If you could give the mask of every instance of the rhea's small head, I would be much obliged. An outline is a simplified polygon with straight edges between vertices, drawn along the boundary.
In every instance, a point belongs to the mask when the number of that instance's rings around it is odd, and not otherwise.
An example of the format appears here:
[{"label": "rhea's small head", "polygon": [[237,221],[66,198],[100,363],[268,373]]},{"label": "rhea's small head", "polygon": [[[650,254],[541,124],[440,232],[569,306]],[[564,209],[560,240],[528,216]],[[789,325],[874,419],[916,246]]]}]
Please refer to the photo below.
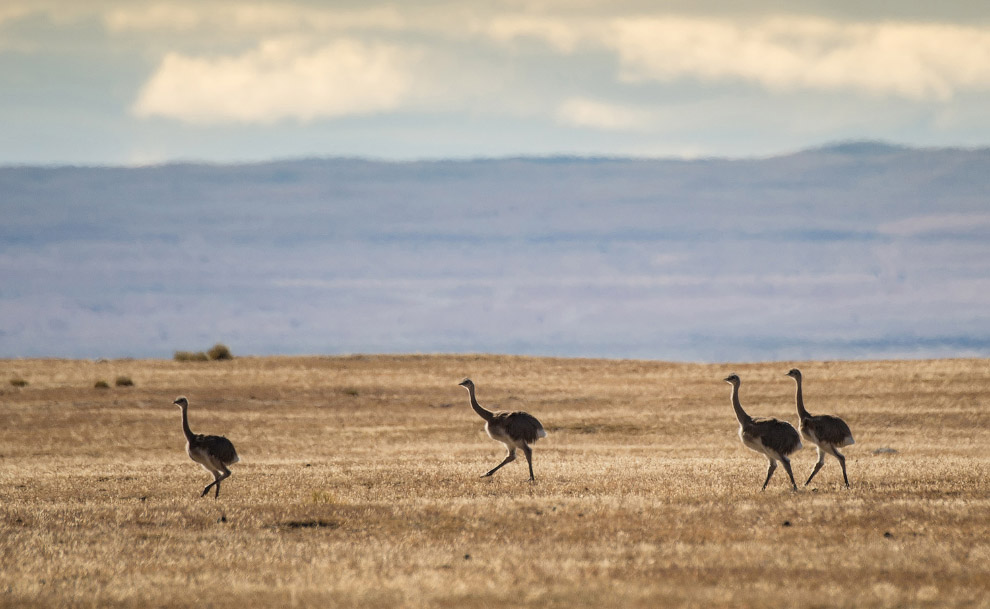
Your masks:
[{"label": "rhea's small head", "polygon": [[184,408],[188,406],[188,401],[186,397],[180,396],[174,400],[173,404],[179,406],[180,408]]},{"label": "rhea's small head", "polygon": [[469,378],[464,378],[459,384],[459,386],[462,386],[469,389],[474,387],[474,385],[473,381]]},{"label": "rhea's small head", "polygon": [[736,374],[732,374],[722,380],[728,383],[734,385],[739,385],[741,381],[739,376]]},{"label": "rhea's small head", "polygon": [[799,369],[793,368],[785,375],[793,378],[796,380],[801,380],[802,376],[802,375]]}]

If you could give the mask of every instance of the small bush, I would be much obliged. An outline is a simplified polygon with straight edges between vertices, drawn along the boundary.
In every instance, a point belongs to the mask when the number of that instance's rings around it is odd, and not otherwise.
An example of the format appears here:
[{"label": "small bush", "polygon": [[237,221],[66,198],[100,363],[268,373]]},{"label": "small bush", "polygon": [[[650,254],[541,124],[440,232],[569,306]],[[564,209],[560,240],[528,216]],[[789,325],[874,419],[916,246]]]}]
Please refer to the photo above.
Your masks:
[{"label": "small bush", "polygon": [[94,388],[99,389],[108,389],[109,385],[107,381],[100,379],[102,380],[97,380],[94,385]]},{"label": "small bush", "polygon": [[28,381],[22,378],[16,377],[9,380],[10,384],[15,387],[23,387],[28,385]]},{"label": "small bush", "polygon": [[180,362],[199,362],[225,360],[229,360],[233,359],[233,355],[228,347],[222,343],[218,343],[206,352],[202,352],[178,351],[174,352],[173,359]]},{"label": "small bush", "polygon": [[359,389],[351,387],[342,388],[342,392],[346,395],[353,397],[357,397],[359,394]]},{"label": "small bush", "polygon": [[207,353],[210,360],[227,360],[234,359],[228,347],[221,343],[216,343]]},{"label": "small bush", "polygon": [[115,385],[119,387],[127,387],[134,386],[134,383],[130,377],[126,376],[118,376],[115,381]]}]

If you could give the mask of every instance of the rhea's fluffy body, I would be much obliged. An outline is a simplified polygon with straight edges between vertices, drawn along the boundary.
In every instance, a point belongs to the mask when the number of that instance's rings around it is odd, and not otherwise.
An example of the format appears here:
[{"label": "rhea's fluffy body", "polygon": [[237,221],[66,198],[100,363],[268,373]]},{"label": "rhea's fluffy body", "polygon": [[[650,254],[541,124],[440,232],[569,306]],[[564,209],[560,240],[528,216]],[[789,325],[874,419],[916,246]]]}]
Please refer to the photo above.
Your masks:
[{"label": "rhea's fluffy body", "polygon": [[468,390],[472,408],[486,421],[485,430],[489,437],[506,445],[507,453],[505,460],[482,476],[492,476],[502,466],[515,460],[517,449],[522,450],[527,459],[529,467],[530,480],[535,480],[532,465],[532,450],[530,445],[547,435],[541,423],[533,416],[523,411],[490,411],[481,406],[477,401],[475,393],[475,386],[472,380],[467,378],[458,384]]},{"label": "rhea's fluffy body", "polygon": [[761,490],[765,490],[779,462],[783,465],[790,478],[793,489],[797,490],[790,463],[789,456],[803,447],[800,435],[790,423],[774,418],[755,418],[748,415],[739,404],[738,391],[741,382],[738,375],[733,374],[723,380],[732,386],[732,404],[739,423],[739,437],[746,447],[765,456],[769,462],[767,476]]},{"label": "rhea's fluffy body", "polygon": [[823,465],[826,453],[834,456],[839,462],[842,469],[845,486],[849,486],[844,456],[836,449],[856,443],[849,427],[841,418],[829,415],[812,415],[806,410],[803,399],[802,384],[802,373],[797,369],[791,369],[786,375],[796,380],[796,404],[799,417],[799,427],[802,436],[817,447],[818,461],[812,473],[804,485],[808,485]]},{"label": "rhea's fluffy body", "polygon": [[181,408],[183,430],[186,440],[186,451],[189,457],[213,475],[214,481],[206,486],[200,496],[205,496],[209,491],[211,487],[215,487],[215,499],[219,497],[220,483],[232,474],[228,466],[240,461],[239,457],[233,445],[226,437],[220,436],[195,434],[191,432],[188,422],[188,400],[184,397],[178,397],[173,403]]}]

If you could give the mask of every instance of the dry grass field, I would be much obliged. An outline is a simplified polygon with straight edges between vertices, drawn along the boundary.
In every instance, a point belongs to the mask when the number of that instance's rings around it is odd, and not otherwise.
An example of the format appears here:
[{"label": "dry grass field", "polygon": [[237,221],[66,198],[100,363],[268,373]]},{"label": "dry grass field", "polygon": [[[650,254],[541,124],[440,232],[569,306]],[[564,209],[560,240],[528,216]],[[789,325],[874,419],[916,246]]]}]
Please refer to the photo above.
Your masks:
[{"label": "dry grass field", "polygon": [[[8,607],[643,607],[977,607],[990,605],[990,360],[799,362],[727,365],[481,356],[240,358],[227,362],[0,360],[0,605]],[[840,415],[850,424],[858,443],[845,449],[852,488],[843,487],[839,466],[831,457],[811,485],[792,493],[782,468],[762,493],[767,460],[741,446],[724,376],[739,373],[742,405],[754,416],[776,416],[796,423],[793,381],[784,374],[794,365],[805,372],[805,399],[810,412]],[[490,478],[478,477],[504,458],[503,447],[487,437],[459,382],[466,375],[476,380],[480,403],[490,408],[526,410],[541,419],[550,435],[534,445],[536,482],[530,484],[523,456]],[[179,410],[171,400],[187,395],[192,430],[229,436],[242,456],[216,500],[198,496],[211,477],[185,455]],[[817,460],[809,443],[792,460],[800,486]],[[120,376],[132,378],[134,386],[114,386]]]}]

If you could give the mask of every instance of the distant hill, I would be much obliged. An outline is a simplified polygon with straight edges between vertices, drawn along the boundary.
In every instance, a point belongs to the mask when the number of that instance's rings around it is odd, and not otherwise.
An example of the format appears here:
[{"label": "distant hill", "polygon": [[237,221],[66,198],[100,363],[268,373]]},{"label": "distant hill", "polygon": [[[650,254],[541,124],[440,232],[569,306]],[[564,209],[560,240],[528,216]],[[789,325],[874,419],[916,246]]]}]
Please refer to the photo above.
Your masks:
[{"label": "distant hill", "polygon": [[812,153],[817,153],[872,156],[917,151],[908,147],[879,141],[849,141],[830,144],[811,150]]},{"label": "distant hill", "polygon": [[201,349],[223,340],[238,354],[474,351],[718,361],[766,359],[990,355],[990,149],[917,149],[854,141],[769,159],[514,158],[467,161],[381,162],[357,159],[312,159],[236,165],[177,164],[137,168],[0,167],[0,356],[169,356],[176,349]]}]

